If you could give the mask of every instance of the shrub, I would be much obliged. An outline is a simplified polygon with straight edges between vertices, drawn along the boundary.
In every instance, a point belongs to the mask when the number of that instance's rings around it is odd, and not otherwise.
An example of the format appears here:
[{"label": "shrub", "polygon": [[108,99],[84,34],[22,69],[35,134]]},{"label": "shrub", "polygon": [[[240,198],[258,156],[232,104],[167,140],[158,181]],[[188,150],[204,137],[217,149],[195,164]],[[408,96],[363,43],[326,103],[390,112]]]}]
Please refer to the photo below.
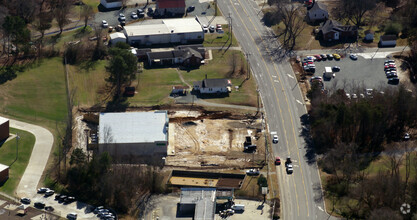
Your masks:
[{"label": "shrub", "polygon": [[385,34],[394,35],[398,36],[399,32],[400,34],[401,28],[402,30],[401,24],[393,22],[391,23],[390,23],[384,28]]}]

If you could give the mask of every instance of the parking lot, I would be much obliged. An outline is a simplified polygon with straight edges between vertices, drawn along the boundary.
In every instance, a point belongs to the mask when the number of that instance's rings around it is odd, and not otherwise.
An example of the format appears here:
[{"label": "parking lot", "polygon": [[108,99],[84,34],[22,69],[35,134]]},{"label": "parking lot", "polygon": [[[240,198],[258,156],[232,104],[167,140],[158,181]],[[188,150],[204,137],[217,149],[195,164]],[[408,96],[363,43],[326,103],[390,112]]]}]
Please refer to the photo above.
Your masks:
[{"label": "parking lot", "polygon": [[[371,59],[371,57],[364,55],[358,54],[358,60],[353,60],[348,57],[343,57],[339,60],[334,60],[318,61],[314,62],[316,69],[314,75],[323,77],[324,86],[326,90],[343,89],[348,93],[361,93],[363,89],[370,88],[379,90],[387,86],[398,86],[396,85],[388,84],[388,80],[384,71],[384,62],[388,58],[377,58]],[[322,76],[326,67],[333,67],[336,66],[340,66],[340,72],[335,72],[335,77],[327,79]],[[401,77],[399,73],[399,77],[401,81]]]}]

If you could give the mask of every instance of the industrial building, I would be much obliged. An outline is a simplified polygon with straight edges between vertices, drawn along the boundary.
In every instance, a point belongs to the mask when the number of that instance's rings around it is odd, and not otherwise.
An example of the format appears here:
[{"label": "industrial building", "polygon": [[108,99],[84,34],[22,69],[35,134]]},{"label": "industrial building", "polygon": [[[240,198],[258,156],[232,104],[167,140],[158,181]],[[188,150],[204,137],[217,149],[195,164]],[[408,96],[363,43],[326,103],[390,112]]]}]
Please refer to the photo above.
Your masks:
[{"label": "industrial building", "polygon": [[216,203],[216,188],[181,188],[181,194],[179,208],[179,213],[186,216],[190,213],[194,213],[193,219],[198,220],[205,220],[214,219],[215,215]]},{"label": "industrial building", "polygon": [[0,183],[4,183],[9,177],[9,166],[1,164],[0,165]]},{"label": "industrial building", "polygon": [[0,117],[0,141],[2,141],[8,138],[9,136],[10,131],[9,124],[9,119],[2,117]]},{"label": "industrial building", "polygon": [[167,115],[167,111],[155,111],[151,112],[135,112],[113,113],[100,113],[99,118],[99,142],[98,151],[99,153],[108,152],[112,157],[116,163],[131,163],[144,162],[148,163],[155,158],[161,159],[167,154],[168,138],[168,128],[169,120]]},{"label": "industrial building", "polygon": [[129,25],[125,26],[123,31],[126,37],[129,44],[133,46],[149,46],[159,44],[189,44],[202,43],[204,39],[204,33],[200,24],[195,18],[180,18],[176,19],[162,19],[146,20],[142,22]]}]

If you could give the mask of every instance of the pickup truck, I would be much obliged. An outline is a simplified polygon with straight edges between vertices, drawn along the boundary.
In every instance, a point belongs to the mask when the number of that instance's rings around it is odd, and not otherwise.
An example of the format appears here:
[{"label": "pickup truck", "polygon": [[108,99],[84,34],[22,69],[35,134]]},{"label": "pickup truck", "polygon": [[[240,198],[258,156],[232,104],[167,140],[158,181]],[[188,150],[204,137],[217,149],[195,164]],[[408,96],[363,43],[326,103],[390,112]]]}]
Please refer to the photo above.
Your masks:
[{"label": "pickup truck", "polygon": [[292,162],[290,157],[288,156],[285,162],[286,170],[287,174],[292,174],[293,172],[293,167]]}]

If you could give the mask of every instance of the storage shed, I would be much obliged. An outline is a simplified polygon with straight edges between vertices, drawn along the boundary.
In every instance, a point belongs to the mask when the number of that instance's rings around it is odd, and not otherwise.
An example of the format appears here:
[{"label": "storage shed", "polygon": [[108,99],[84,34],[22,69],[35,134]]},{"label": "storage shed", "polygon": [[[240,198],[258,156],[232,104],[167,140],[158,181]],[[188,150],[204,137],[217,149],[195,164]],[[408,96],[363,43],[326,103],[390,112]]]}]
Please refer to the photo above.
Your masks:
[{"label": "storage shed", "polygon": [[4,183],[9,177],[9,166],[2,164],[0,164],[0,183]]},{"label": "storage shed", "polygon": [[148,46],[158,44],[185,44],[202,43],[204,39],[204,33],[200,24],[195,18],[179,18],[177,19],[164,19],[146,20],[140,23],[136,23],[129,25],[125,26],[123,31],[126,37],[129,44],[137,46]]},{"label": "storage shed", "polygon": [[111,45],[115,45],[118,41],[119,42],[127,43],[127,39],[125,35],[124,34],[120,32],[118,32],[110,34],[110,41]]},{"label": "storage shed", "polygon": [[151,112],[134,112],[112,113],[100,113],[99,120],[99,153],[108,152],[116,162],[130,162],[134,163],[140,159],[148,157],[156,156],[160,159],[167,154],[168,136],[168,124],[169,120],[167,115],[167,111],[155,111]]},{"label": "storage shed", "polygon": [[365,34],[365,38],[364,36],[365,41],[372,42],[374,39],[374,31],[368,30],[367,30],[363,33]]},{"label": "storage shed", "polygon": [[100,0],[101,5],[106,8],[109,9],[114,8],[118,8],[122,7],[122,0]]},{"label": "storage shed", "polygon": [[9,124],[9,119],[2,117],[0,117],[0,141],[2,141],[8,138],[9,136],[10,131]]},{"label": "storage shed", "polygon": [[395,47],[396,45],[396,41],[397,37],[394,35],[384,35],[380,37],[379,46],[382,47]]}]

